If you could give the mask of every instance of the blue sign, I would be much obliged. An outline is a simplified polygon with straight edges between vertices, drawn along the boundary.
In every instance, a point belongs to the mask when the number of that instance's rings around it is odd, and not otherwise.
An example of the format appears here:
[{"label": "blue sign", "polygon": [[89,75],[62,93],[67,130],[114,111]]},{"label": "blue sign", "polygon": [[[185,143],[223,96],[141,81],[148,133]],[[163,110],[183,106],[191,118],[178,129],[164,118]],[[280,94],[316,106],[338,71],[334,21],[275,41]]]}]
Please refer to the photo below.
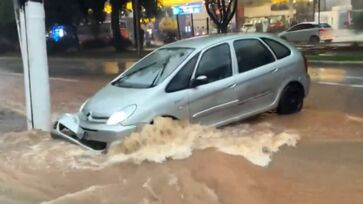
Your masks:
[{"label": "blue sign", "polygon": [[196,13],[200,13],[202,10],[202,4],[189,4],[187,5],[183,5],[173,6],[172,8],[174,16],[175,15],[183,15]]},{"label": "blue sign", "polygon": [[63,25],[53,25],[51,29],[50,36],[55,42],[61,41],[59,40],[64,37],[65,33],[65,29]]}]

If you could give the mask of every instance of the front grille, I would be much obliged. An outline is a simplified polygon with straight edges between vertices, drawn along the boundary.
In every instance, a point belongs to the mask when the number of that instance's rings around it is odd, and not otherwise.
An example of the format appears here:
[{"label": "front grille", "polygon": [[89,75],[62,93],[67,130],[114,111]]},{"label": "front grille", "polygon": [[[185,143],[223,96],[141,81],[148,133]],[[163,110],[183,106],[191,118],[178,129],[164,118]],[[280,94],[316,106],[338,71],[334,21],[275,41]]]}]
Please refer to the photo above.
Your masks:
[{"label": "front grille", "polygon": [[110,117],[102,116],[93,115],[92,112],[89,112],[89,113],[85,115],[85,120],[90,121],[88,122],[101,123],[106,123],[109,118]]},{"label": "front grille", "polygon": [[110,118],[108,117],[103,117],[91,116],[93,119],[98,120],[107,120]]},{"label": "front grille", "polygon": [[81,127],[84,131],[94,132],[98,132],[98,130],[91,129],[87,128]]}]

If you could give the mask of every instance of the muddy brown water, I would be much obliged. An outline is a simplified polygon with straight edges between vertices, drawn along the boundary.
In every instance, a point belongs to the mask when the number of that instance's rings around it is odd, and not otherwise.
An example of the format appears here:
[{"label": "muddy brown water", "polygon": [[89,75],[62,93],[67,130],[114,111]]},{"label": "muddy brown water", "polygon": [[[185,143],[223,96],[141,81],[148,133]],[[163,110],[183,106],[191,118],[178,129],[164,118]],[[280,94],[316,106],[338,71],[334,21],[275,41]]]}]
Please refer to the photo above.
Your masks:
[{"label": "muddy brown water", "polygon": [[323,112],[307,108],[302,113],[289,116],[278,116],[274,114],[264,114],[244,122],[220,129],[216,129],[161,119],[152,126],[148,126],[123,142],[113,145],[107,155],[87,152],[71,144],[50,138],[48,134],[40,132],[16,132],[5,133],[1,136],[0,149],[0,203],[144,203],[252,203],[256,204],[273,203],[363,203],[363,131],[361,118],[337,112]]}]

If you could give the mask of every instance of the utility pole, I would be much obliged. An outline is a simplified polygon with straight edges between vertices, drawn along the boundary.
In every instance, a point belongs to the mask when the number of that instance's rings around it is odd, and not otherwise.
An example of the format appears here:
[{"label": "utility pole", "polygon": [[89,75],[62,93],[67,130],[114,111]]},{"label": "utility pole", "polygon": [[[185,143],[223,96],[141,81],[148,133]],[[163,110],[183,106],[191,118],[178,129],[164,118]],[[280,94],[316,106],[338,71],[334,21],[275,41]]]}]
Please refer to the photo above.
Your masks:
[{"label": "utility pole", "polygon": [[37,129],[45,131],[50,131],[50,122],[51,118],[50,113],[50,97],[49,84],[48,65],[46,45],[45,17],[45,13],[43,4],[43,0],[14,0],[14,7],[18,31],[19,40],[23,64],[25,89],[26,101],[27,125],[29,129]]},{"label": "utility pole", "polygon": [[320,22],[321,8],[321,0],[318,0],[318,23],[320,26]]}]

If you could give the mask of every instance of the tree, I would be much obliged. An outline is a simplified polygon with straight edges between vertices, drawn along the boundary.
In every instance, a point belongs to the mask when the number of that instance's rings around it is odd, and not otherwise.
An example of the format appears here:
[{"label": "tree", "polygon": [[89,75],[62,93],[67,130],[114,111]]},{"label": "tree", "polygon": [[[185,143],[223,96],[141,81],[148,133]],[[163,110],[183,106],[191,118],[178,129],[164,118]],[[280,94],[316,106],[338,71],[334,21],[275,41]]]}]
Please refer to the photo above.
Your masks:
[{"label": "tree", "polygon": [[47,27],[48,27],[54,24],[71,25],[78,25],[79,21],[84,17],[81,12],[80,1],[74,0],[61,0],[63,1],[55,0],[46,0],[48,1],[44,1],[44,4],[46,16],[46,23]]},{"label": "tree", "polygon": [[231,21],[236,11],[237,5],[237,1],[239,0],[205,0],[205,6],[208,14],[212,20],[216,25],[219,33],[226,33],[227,31],[229,22]]},{"label": "tree", "polygon": [[[125,7],[128,0],[110,0],[110,2],[112,6],[111,21],[111,25],[113,33],[114,41],[114,45],[117,50],[123,50],[127,44],[128,40],[123,38],[121,35],[120,30],[120,26],[119,22],[120,18],[120,13],[123,12]],[[158,0],[138,0],[142,8],[138,9],[142,10],[141,15],[142,17],[146,17],[148,18],[153,17],[157,15],[158,5]]]},{"label": "tree", "polygon": [[14,13],[13,6],[13,1],[11,0],[1,0],[0,3],[0,37],[4,37],[8,39],[9,40],[16,41],[17,39],[17,30],[16,26]]}]

